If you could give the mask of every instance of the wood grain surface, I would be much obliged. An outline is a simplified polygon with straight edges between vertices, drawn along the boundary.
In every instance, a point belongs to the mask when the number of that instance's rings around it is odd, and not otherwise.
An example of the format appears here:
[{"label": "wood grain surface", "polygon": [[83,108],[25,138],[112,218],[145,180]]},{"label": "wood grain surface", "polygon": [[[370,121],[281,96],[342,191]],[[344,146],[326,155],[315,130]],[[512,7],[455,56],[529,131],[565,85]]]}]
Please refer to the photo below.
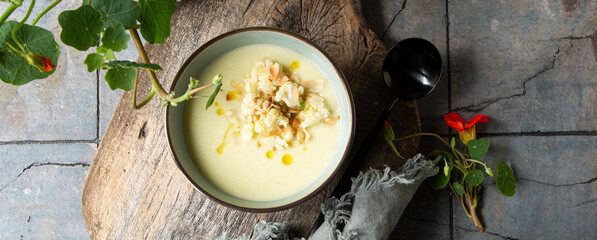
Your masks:
[{"label": "wood grain surface", "polygon": [[[236,237],[245,233],[250,234],[254,224],[261,220],[290,222],[294,234],[306,236],[320,211],[320,205],[329,195],[339,176],[324,191],[302,204],[289,210],[264,214],[249,213],[232,210],[210,201],[191,185],[177,168],[168,150],[164,124],[165,109],[158,100],[153,100],[141,110],[134,110],[131,106],[132,92],[125,92],[119,102],[86,177],[82,191],[82,212],[87,229],[92,239],[207,239],[210,235],[228,232],[230,237]],[[238,28],[252,26],[273,26],[295,31],[319,45],[341,69],[350,83],[356,107],[356,139],[350,154],[354,154],[389,98],[389,92],[381,79],[380,71],[386,49],[366,24],[362,16],[359,2],[355,0],[263,0],[228,1],[206,0],[202,1],[184,1],[178,4],[172,20],[172,33],[163,45],[146,45],[150,58],[166,70],[156,73],[163,85],[169,87],[178,69],[190,54],[208,40],[222,33]],[[416,103],[412,101],[401,101],[389,118],[399,136],[420,131],[420,126]],[[402,164],[383,140],[380,134],[362,169],[387,165],[396,168]],[[419,140],[413,139],[396,145],[406,156],[413,156]],[[148,92],[150,84],[145,73],[140,83],[141,97]]]}]

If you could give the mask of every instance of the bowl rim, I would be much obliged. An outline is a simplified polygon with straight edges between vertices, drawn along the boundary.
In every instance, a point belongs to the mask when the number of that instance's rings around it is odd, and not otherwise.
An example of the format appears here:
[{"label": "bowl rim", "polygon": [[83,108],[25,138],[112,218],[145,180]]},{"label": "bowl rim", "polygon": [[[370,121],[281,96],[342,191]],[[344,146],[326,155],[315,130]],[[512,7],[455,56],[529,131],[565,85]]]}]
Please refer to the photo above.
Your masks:
[{"label": "bowl rim", "polygon": [[342,157],[332,173],[315,190],[295,201],[279,206],[263,208],[254,208],[236,205],[225,201],[214,196],[200,186],[194,181],[183,167],[176,154],[173,146],[169,127],[170,104],[166,107],[165,122],[165,127],[169,152],[178,168],[183,174],[185,178],[191,185],[217,204],[240,211],[255,213],[270,213],[285,210],[297,206],[313,197],[322,191],[338,174],[343,165],[346,164],[354,140],[356,125],[355,107],[352,92],[348,82],[341,70],[321,48],[311,41],[295,32],[281,28],[261,26],[255,26],[253,27],[246,27],[237,29],[223,33],[215,37],[203,44],[188,57],[178,71],[169,89],[170,93],[174,90],[183,72],[196,57],[206,49],[218,41],[230,36],[241,33],[255,31],[263,31],[284,34],[301,41],[308,45],[324,56],[340,79],[340,81],[348,98],[349,111],[351,122],[350,133],[348,141]]}]

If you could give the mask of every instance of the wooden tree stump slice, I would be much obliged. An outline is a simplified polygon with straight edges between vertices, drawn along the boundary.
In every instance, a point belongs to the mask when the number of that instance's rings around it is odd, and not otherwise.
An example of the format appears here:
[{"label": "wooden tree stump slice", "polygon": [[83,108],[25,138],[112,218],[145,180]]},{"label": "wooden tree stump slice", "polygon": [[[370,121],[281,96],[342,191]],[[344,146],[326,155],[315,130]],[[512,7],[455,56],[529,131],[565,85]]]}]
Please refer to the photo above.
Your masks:
[{"label": "wooden tree stump slice", "polygon": [[[237,237],[245,233],[250,234],[255,223],[262,220],[290,222],[294,234],[306,237],[320,211],[320,204],[326,200],[337,183],[339,176],[322,192],[303,204],[285,211],[263,214],[240,212],[218,205],[205,197],[188,182],[177,168],[168,149],[164,123],[165,109],[156,98],[139,111],[131,107],[132,92],[125,92],[122,96],[90,167],[82,191],[82,214],[90,236],[94,239],[206,239],[211,235],[228,232],[230,237]],[[381,66],[387,50],[367,26],[361,14],[359,1],[353,0],[258,0],[235,1],[202,0],[180,2],[172,19],[171,35],[163,45],[147,45],[149,57],[166,71],[156,72],[163,85],[168,88],[181,65],[197,48],[210,39],[225,32],[248,26],[272,26],[295,31],[319,45],[341,69],[350,83],[356,107],[356,136],[351,155],[355,153],[375,120],[389,99],[389,92],[381,78]],[[415,101],[401,101],[389,118],[398,136],[410,134],[421,130]],[[403,164],[389,148],[380,134],[362,169],[377,168],[387,165],[395,168]],[[407,156],[413,156],[418,145],[418,139],[398,143],[397,147]],[[145,73],[141,77],[139,89],[150,90],[150,84]]]}]

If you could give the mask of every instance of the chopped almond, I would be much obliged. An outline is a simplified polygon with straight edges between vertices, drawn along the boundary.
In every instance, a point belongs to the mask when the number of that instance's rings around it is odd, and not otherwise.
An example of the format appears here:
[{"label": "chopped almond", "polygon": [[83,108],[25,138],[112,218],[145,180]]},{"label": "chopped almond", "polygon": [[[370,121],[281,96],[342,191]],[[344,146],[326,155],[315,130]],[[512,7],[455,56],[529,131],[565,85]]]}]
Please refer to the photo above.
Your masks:
[{"label": "chopped almond", "polygon": [[292,128],[298,128],[300,126],[301,120],[297,118],[295,118],[292,123]]},{"label": "chopped almond", "polygon": [[319,79],[310,79],[306,80],[303,80],[301,83],[302,86],[309,91],[318,93],[322,91],[324,86],[324,81]]},{"label": "chopped almond", "polygon": [[270,65],[270,71],[269,80],[272,81],[272,82],[278,78],[279,70],[279,64],[277,63],[273,63],[275,64]]}]

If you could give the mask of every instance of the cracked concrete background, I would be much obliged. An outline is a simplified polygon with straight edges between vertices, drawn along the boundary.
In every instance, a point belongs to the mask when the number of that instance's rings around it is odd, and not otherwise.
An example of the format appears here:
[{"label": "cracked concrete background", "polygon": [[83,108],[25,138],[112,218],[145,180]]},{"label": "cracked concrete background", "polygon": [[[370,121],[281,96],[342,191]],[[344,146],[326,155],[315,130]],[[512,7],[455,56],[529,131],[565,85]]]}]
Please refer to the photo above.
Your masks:
[{"label": "cracked concrete background", "polygon": [[[478,207],[486,232],[479,233],[447,190],[435,191],[423,184],[406,210],[390,239],[597,239],[597,200],[597,108],[597,0],[551,0],[518,2],[483,0],[472,1],[394,0],[363,0],[363,10],[372,29],[388,48],[400,40],[410,37],[422,37],[434,43],[440,50],[444,64],[444,73],[440,84],[433,93],[418,102],[424,131],[454,134],[443,124],[442,115],[455,110],[468,119],[477,114],[489,115],[490,122],[477,127],[479,135],[492,139],[492,145],[486,159],[492,167],[500,159],[510,164],[518,178],[517,194],[510,198],[500,196],[492,180],[485,182],[484,198]],[[80,191],[85,174],[120,95],[121,91],[111,91],[103,81],[103,74],[88,73],[82,64],[85,55],[61,44],[62,53],[57,71],[52,77],[19,87],[0,84],[0,239],[88,239],[80,211]],[[40,24],[52,30],[58,40],[60,29],[54,16],[50,14]],[[79,1],[64,1],[56,12],[78,7]],[[136,50],[132,49],[116,55],[121,59],[136,59]],[[431,140],[423,140],[423,148],[427,151],[433,148]],[[39,1],[34,12],[42,9],[51,2]],[[22,7],[12,18],[20,18],[25,14]]]}]

